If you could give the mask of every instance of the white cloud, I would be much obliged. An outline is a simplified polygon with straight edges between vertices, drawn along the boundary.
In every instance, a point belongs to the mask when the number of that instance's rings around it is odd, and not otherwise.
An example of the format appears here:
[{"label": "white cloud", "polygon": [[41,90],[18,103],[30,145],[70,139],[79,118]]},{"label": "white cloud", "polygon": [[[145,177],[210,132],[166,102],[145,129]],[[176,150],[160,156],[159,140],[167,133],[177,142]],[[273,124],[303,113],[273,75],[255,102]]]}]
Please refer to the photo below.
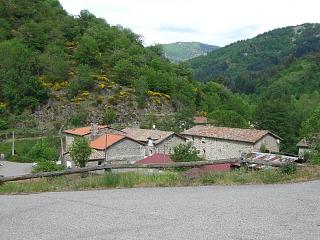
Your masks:
[{"label": "white cloud", "polygon": [[114,25],[119,24],[125,27],[129,27],[135,32],[144,36],[146,44],[161,43],[168,43],[178,41],[198,41],[223,46],[240,39],[250,38],[260,33],[280,27],[301,24],[307,22],[320,22],[320,16],[318,12],[320,8],[320,0],[270,0],[266,1],[250,0],[225,0],[221,1],[205,0],[97,0],[60,0],[61,3],[68,12],[75,15],[79,13],[81,9],[87,9],[98,17],[106,18],[107,22]]}]

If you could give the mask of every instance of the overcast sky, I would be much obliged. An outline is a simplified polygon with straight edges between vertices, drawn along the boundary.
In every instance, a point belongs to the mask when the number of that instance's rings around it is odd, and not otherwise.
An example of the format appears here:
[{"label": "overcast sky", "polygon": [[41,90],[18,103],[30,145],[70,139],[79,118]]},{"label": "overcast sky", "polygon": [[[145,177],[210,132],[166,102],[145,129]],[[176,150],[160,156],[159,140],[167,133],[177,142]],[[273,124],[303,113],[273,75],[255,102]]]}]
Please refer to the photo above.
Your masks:
[{"label": "overcast sky", "polygon": [[302,24],[307,22],[320,23],[320,0],[220,0],[129,0],[60,0],[61,4],[70,14],[77,15],[83,9],[87,9],[98,17],[105,18],[108,23],[114,25],[120,24],[131,29],[136,33],[142,35],[145,43],[148,45],[158,43],[169,43],[179,41],[195,41],[222,46],[229,44],[238,40],[250,38],[255,36],[260,33],[280,27]]}]

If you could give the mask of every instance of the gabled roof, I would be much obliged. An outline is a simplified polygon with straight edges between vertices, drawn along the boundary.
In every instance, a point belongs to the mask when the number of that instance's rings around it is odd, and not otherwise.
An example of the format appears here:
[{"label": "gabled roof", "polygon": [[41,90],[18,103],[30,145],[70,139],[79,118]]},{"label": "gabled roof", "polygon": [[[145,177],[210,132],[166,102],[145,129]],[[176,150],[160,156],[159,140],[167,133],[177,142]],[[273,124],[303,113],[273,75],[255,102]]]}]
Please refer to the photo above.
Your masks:
[{"label": "gabled roof", "polygon": [[123,131],[125,135],[138,141],[144,142],[148,142],[149,138],[150,139],[154,140],[154,143],[157,144],[161,143],[164,140],[173,135],[176,135],[182,138],[184,138],[184,137],[174,133],[175,132],[169,131],[163,131],[151,129],[130,128],[129,128],[126,128],[121,131]]},{"label": "gabled roof", "polygon": [[165,154],[161,154],[157,153],[143,159],[136,162],[134,163],[139,164],[154,164],[169,163],[173,163],[173,162],[169,155]]},{"label": "gabled roof", "polygon": [[186,135],[213,138],[227,140],[238,141],[250,143],[255,143],[268,134],[272,135],[276,138],[281,140],[281,138],[274,134],[266,130],[246,129],[235,128],[217,127],[210,125],[198,125],[182,132],[182,135]]},{"label": "gabled roof", "polygon": [[310,146],[310,142],[304,138],[303,139],[302,138],[296,146],[298,147],[305,148],[309,148]]},{"label": "gabled roof", "polygon": [[90,147],[100,150],[104,150],[117,142],[118,142],[124,138],[125,138],[125,136],[113,134],[104,134],[102,135],[96,139],[90,142]]},{"label": "gabled roof", "polygon": [[104,150],[117,143],[123,140],[124,139],[128,139],[132,141],[136,142],[142,145],[144,144],[131,138],[123,135],[115,134],[104,134],[102,135],[96,139],[90,142],[90,147],[94,149],[100,150]]},{"label": "gabled roof", "polygon": [[[80,136],[84,136],[90,134],[91,132],[91,126],[85,126],[87,127],[76,128],[62,131],[65,132],[63,133],[74,135]],[[110,128],[106,125],[98,125],[98,129],[100,130],[101,129]]]}]

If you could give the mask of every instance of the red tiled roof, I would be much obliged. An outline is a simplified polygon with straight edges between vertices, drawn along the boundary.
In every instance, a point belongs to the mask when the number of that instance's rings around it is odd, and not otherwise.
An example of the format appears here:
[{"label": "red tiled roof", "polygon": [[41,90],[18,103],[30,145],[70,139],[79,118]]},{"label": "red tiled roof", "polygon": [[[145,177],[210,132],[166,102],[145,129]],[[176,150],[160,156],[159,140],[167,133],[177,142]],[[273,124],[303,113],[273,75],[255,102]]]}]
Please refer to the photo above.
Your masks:
[{"label": "red tiled roof", "polygon": [[204,124],[208,122],[207,119],[207,117],[194,117],[194,123],[199,124]]},{"label": "red tiled roof", "polygon": [[174,132],[170,131],[163,131],[151,129],[130,128],[126,128],[122,130],[125,134],[125,135],[138,141],[145,142],[147,142],[149,137],[150,138],[153,139],[155,144],[157,144],[161,142],[165,139],[175,134]]},{"label": "red tiled roof", "polygon": [[158,153],[154,154],[136,162],[136,164],[154,164],[169,163],[173,163],[173,162],[170,157],[170,156],[166,154],[161,154]]},{"label": "red tiled roof", "polygon": [[[73,129],[65,130],[62,132],[69,134],[80,136],[84,136],[90,134],[91,130],[91,127],[89,126],[85,127],[77,128]],[[98,129],[103,129],[109,127],[106,125],[100,125],[99,124]]]},{"label": "red tiled roof", "polygon": [[124,138],[125,138],[125,136],[114,134],[107,134],[107,137],[106,134],[105,134],[90,142],[90,146],[95,149],[102,150],[104,150],[114,144],[118,142]]},{"label": "red tiled roof", "polygon": [[199,125],[191,128],[182,132],[182,135],[187,135],[205,137],[221,139],[237,141],[253,143],[255,143],[263,137],[268,134],[270,134],[274,136],[279,139],[282,139],[280,138],[274,134],[266,130],[244,129],[236,128],[216,127],[208,125]]}]

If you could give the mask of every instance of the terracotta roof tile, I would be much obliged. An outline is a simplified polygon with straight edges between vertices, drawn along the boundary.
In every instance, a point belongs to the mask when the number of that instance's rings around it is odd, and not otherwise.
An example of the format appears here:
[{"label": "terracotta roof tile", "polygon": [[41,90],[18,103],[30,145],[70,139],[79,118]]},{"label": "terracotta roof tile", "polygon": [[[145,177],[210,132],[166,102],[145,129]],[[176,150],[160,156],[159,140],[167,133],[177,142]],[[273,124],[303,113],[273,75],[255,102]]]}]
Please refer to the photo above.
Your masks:
[{"label": "terracotta roof tile", "polygon": [[105,149],[118,142],[124,138],[126,137],[122,135],[112,134],[107,134],[107,137],[106,134],[105,134],[90,142],[90,146],[95,149],[101,150],[105,150]]},{"label": "terracotta roof tile", "polygon": [[277,138],[281,139],[272,133],[266,130],[244,129],[236,128],[216,127],[209,125],[203,126],[205,125],[199,125],[191,128],[182,132],[182,135],[186,135],[215,138],[220,139],[230,140],[237,141],[245,142],[254,143],[261,139],[263,137],[268,134],[271,134]]},{"label": "terracotta roof tile", "polygon": [[[80,136],[84,136],[90,134],[91,132],[91,127],[89,126],[85,127],[77,128],[73,129],[65,130],[62,132],[69,134]],[[109,127],[106,125],[100,125],[99,124],[98,129],[103,129]]]},{"label": "terracotta roof tile", "polygon": [[163,131],[151,129],[130,128],[129,128],[126,128],[122,130],[125,134],[125,135],[138,141],[145,142],[147,142],[149,137],[150,138],[153,139],[155,144],[157,144],[174,134],[176,134],[174,132],[170,131]]},{"label": "terracotta roof tile", "polygon": [[194,123],[199,124],[204,124],[208,122],[208,121],[207,117],[194,117]]},{"label": "terracotta roof tile", "polygon": [[154,164],[169,163],[173,163],[173,162],[170,157],[170,156],[166,154],[161,154],[157,153],[143,159],[136,162],[136,164]]}]

